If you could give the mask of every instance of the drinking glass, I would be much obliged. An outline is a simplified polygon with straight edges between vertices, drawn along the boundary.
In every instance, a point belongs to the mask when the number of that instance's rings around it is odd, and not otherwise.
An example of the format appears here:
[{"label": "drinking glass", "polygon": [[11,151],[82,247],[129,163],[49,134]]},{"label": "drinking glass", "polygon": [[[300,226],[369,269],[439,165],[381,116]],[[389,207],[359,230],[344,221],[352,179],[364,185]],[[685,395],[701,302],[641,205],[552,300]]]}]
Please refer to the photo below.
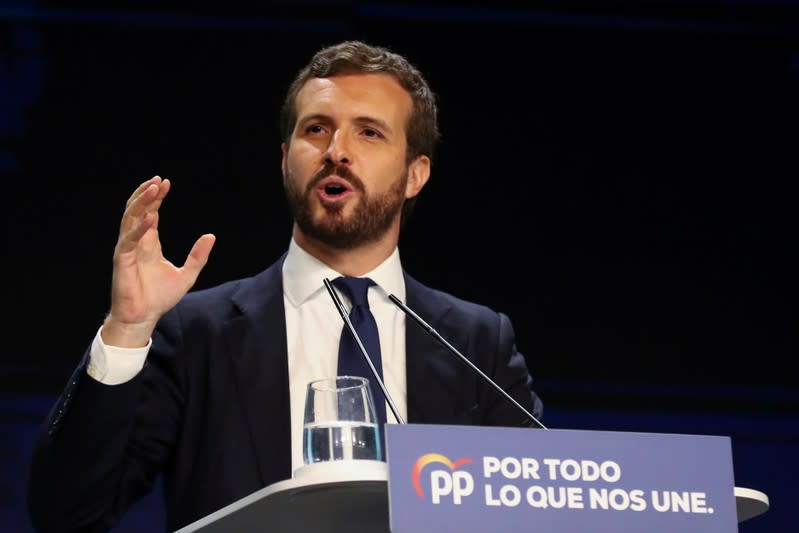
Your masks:
[{"label": "drinking glass", "polygon": [[382,444],[375,411],[374,402],[369,382],[366,378],[351,376],[338,376],[312,381],[307,385],[303,434],[303,460],[306,465],[323,462],[346,460],[363,460],[380,461]]}]

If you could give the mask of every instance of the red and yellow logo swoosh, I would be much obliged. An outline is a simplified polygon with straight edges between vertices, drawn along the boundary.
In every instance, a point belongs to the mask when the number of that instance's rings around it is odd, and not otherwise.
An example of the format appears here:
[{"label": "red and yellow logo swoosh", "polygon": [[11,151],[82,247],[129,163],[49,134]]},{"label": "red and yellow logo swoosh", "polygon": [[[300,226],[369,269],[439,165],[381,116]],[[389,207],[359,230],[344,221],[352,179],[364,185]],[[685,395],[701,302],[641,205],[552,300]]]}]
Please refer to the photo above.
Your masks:
[{"label": "red and yellow logo swoosh", "polygon": [[424,467],[431,463],[441,463],[447,466],[450,470],[454,470],[465,464],[470,464],[474,462],[471,458],[460,458],[453,462],[447,457],[441,454],[435,453],[429,453],[418,458],[412,469],[412,480],[416,492],[420,498],[424,498],[424,491],[421,484],[421,473]]}]

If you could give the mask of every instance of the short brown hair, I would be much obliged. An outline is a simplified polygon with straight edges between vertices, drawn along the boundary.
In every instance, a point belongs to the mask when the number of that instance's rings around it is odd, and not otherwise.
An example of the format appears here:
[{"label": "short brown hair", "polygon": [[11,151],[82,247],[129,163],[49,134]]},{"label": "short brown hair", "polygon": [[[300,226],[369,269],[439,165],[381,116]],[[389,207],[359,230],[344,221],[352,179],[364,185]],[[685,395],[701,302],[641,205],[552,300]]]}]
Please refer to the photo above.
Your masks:
[{"label": "short brown hair", "polygon": [[412,109],[406,125],[407,152],[405,161],[409,163],[421,155],[426,155],[432,160],[434,150],[439,137],[436,98],[420,71],[409,62],[406,58],[383,47],[369,45],[360,41],[347,41],[318,50],[305,67],[301,69],[289,88],[282,106],[280,116],[281,136],[288,145],[297,120],[296,99],[298,94],[307,81],[314,78],[326,78],[341,74],[362,73],[385,73],[391,75],[410,94],[412,101]]}]

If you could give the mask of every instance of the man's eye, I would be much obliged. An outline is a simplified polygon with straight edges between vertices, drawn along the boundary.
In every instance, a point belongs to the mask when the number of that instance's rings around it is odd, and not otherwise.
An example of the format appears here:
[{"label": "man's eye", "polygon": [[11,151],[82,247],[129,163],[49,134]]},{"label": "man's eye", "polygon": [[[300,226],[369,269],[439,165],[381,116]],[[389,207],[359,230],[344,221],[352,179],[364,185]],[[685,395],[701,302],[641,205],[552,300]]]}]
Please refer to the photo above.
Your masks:
[{"label": "man's eye", "polygon": [[366,128],[364,131],[364,135],[368,137],[378,138],[382,136],[377,130]]},{"label": "man's eye", "polygon": [[320,133],[323,131],[323,127],[321,125],[315,124],[317,125],[312,125],[306,128],[306,132],[309,133]]}]

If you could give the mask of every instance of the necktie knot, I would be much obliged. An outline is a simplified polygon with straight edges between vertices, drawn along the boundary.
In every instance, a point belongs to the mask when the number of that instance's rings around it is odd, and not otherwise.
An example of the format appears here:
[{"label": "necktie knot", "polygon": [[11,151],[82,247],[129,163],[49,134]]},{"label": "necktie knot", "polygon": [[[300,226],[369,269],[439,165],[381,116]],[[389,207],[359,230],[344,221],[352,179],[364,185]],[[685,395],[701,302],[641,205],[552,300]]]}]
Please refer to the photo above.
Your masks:
[{"label": "necktie knot", "polygon": [[345,277],[338,277],[332,281],[332,284],[341,291],[347,294],[352,304],[353,308],[358,307],[369,309],[367,294],[369,287],[376,284],[371,278]]}]

